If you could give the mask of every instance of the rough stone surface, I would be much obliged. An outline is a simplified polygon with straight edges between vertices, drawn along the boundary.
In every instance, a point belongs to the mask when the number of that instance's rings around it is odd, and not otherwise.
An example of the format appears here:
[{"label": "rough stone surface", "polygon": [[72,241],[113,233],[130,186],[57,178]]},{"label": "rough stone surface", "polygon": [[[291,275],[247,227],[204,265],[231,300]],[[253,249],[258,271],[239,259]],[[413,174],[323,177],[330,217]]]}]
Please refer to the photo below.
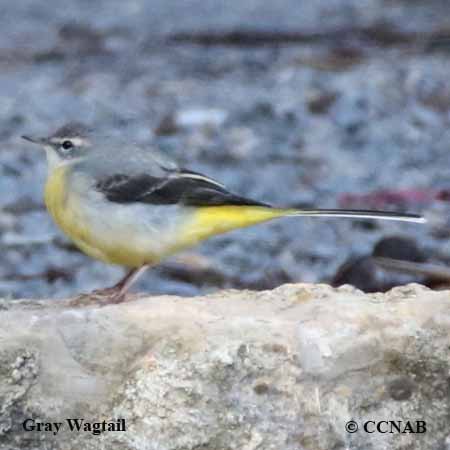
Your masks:
[{"label": "rough stone surface", "polygon": [[[366,295],[350,287],[335,289],[322,285],[283,285],[274,291],[254,292],[223,291],[204,297],[185,298],[169,296],[138,298],[121,305],[72,307],[66,302],[4,300],[0,304],[0,450],[63,449],[183,450],[346,449],[445,449],[450,433],[449,377],[450,369],[450,292],[434,292],[417,285],[396,288],[385,294]],[[99,421],[124,417],[127,425],[127,432],[107,432],[97,435],[87,432],[69,432],[65,418],[82,418]],[[360,427],[368,420],[426,421],[427,433],[364,433]],[[60,433],[23,431],[22,424],[27,417],[46,422],[64,422]],[[351,435],[344,430],[348,420],[355,420],[361,429]]]}]

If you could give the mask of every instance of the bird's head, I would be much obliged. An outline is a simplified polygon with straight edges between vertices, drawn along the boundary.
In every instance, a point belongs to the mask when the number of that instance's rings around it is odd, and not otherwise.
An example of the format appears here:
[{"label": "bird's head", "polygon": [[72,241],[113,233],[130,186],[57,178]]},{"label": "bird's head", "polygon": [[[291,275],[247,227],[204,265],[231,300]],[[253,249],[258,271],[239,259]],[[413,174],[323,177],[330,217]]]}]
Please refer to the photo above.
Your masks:
[{"label": "bird's head", "polygon": [[89,133],[89,129],[85,126],[79,123],[74,122],[65,125],[57,130],[55,133],[48,137],[44,137],[22,136],[23,139],[41,146],[45,149],[49,166],[53,168],[70,161],[77,160],[85,156],[91,144],[88,137]]}]

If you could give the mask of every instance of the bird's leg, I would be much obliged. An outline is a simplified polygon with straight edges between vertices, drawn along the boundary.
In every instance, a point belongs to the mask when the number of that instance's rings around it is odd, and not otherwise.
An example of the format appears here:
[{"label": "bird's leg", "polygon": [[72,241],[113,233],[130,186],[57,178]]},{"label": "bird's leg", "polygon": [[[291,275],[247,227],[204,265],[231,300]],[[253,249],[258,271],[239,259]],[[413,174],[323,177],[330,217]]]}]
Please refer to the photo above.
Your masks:
[{"label": "bird's leg", "polygon": [[119,303],[123,301],[128,290],[137,280],[149,267],[149,265],[144,265],[139,268],[132,270],[112,288],[118,291],[114,294],[111,300],[111,303]]},{"label": "bird's leg", "polygon": [[130,281],[128,280],[132,280],[135,275],[140,269],[141,268],[134,268],[127,272],[124,277],[120,279],[117,283],[110,287],[101,289],[95,290],[93,292],[100,295],[105,294],[103,295],[111,294],[113,293],[121,290],[123,286],[124,286]]},{"label": "bird's leg", "polygon": [[91,292],[92,295],[99,296],[110,296],[118,292],[119,292],[122,287],[127,281],[127,280],[131,278],[138,269],[132,269],[125,274],[125,276],[120,279],[117,283],[112,286],[104,288],[96,289]]},{"label": "bird's leg", "polygon": [[95,290],[89,294],[83,294],[75,299],[74,304],[80,305],[78,304],[90,303],[96,301],[102,304],[119,303],[123,302],[127,292],[132,285],[145,271],[150,265],[144,265],[142,266],[131,270],[117,283],[114,286],[107,288]]}]

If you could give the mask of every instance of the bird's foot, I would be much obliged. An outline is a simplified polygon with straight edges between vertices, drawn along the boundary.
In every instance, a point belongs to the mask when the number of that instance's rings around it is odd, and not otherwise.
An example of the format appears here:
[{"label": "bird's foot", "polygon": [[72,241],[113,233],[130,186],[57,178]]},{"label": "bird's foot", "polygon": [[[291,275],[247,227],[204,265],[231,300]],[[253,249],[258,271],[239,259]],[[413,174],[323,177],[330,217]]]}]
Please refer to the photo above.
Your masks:
[{"label": "bird's foot", "polygon": [[115,285],[109,288],[99,289],[87,294],[82,294],[73,299],[70,303],[70,305],[77,306],[84,306],[94,303],[100,306],[111,304],[116,304],[124,302],[126,299],[128,290],[137,279],[149,266],[145,265],[139,268],[133,269],[121,280]]},{"label": "bird's foot", "polygon": [[122,290],[118,287],[111,287],[107,288],[95,290],[90,293],[84,293],[79,295],[73,299],[70,303],[71,306],[85,306],[94,304],[96,305],[103,306],[111,304],[117,304],[125,301],[126,297],[126,292],[122,292]]},{"label": "bird's foot", "polygon": [[89,295],[93,300],[102,305],[122,303],[126,298],[127,293],[122,291],[122,286],[115,286],[113,287],[95,290],[91,293]]}]

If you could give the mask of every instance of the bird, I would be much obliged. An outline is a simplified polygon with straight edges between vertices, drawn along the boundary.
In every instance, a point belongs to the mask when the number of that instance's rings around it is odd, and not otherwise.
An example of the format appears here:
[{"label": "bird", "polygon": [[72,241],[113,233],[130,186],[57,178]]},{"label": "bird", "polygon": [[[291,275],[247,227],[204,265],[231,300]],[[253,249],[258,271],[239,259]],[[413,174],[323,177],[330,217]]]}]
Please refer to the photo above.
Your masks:
[{"label": "bird", "polygon": [[119,303],[123,301],[129,288],[148,267],[156,265],[166,258],[214,236],[237,229],[284,217],[296,216],[361,218],[394,220],[420,223],[426,220],[420,215],[386,211],[331,209],[304,209],[274,206],[233,193],[221,183],[201,173],[183,168],[156,150],[102,135],[78,122],[71,122],[66,124],[48,137],[21,136],[25,140],[38,145],[45,150],[48,170],[44,193],[46,207],[54,221],[82,252],[105,263],[123,266],[129,270],[123,279],[112,287],[94,291],[95,297],[104,299],[105,303]]}]

